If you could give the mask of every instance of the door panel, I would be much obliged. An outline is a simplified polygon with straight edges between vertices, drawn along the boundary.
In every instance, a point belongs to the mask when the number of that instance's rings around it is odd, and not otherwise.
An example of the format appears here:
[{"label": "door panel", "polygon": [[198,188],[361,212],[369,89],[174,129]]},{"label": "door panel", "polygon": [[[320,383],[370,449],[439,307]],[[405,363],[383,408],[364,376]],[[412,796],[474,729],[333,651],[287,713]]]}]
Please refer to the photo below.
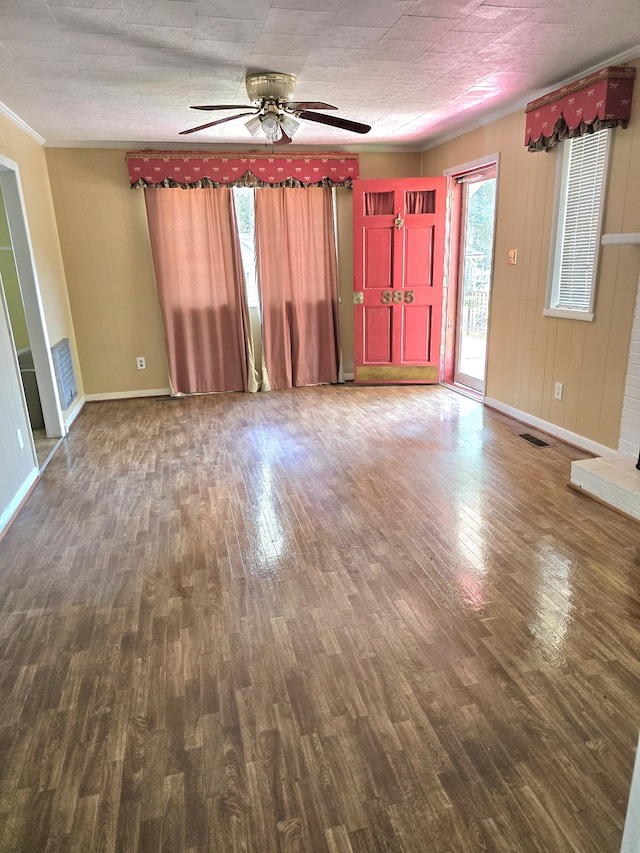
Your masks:
[{"label": "door panel", "polygon": [[364,256],[365,258],[363,287],[368,288],[386,288],[390,286],[393,278],[393,245],[392,236],[388,229],[371,228],[366,230],[364,237]]},{"label": "door panel", "polygon": [[440,351],[447,178],[416,178],[387,181],[354,181],[354,347],[355,381],[371,383],[431,383],[440,381]]},{"label": "door panel", "polygon": [[392,313],[390,308],[366,306],[363,312],[364,318],[364,334],[365,358],[368,363],[392,363]]},{"label": "door panel", "polygon": [[427,226],[407,226],[404,236],[405,270],[404,287],[433,286],[433,244],[434,228]]},{"label": "door panel", "polygon": [[430,342],[431,314],[431,305],[412,305],[403,307],[404,331],[402,338],[402,359],[404,363],[410,362],[417,363],[431,361]]}]

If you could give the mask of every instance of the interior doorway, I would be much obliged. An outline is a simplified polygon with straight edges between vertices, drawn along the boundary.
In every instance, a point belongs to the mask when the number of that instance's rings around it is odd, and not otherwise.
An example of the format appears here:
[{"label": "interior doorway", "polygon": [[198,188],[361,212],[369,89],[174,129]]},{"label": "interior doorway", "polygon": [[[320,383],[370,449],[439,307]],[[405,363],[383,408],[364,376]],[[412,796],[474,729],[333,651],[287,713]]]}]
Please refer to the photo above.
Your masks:
[{"label": "interior doorway", "polygon": [[484,395],[486,377],[491,288],[493,265],[497,176],[497,161],[460,167],[452,174],[451,263],[451,285],[449,289],[447,312],[448,316],[445,367],[445,381],[479,396]]},{"label": "interior doorway", "polygon": [[0,280],[3,288],[8,318],[18,363],[31,428],[35,441],[42,436],[46,437],[43,414],[33,360],[31,346],[22,297],[1,185],[0,186]]},{"label": "interior doorway", "polygon": [[41,298],[37,281],[17,164],[0,154],[0,280],[16,355],[16,362],[34,439],[32,445],[40,469],[66,431],[58,395],[50,345],[42,313]]}]

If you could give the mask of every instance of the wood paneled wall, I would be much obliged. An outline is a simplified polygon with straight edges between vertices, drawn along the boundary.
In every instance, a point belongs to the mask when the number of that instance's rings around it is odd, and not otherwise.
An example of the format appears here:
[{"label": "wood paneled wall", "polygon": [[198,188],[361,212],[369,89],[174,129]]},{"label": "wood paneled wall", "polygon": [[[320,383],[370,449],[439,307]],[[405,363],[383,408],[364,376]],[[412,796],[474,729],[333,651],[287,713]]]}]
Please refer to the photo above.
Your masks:
[{"label": "wood paneled wall", "polygon": [[[421,173],[439,175],[442,171],[499,152],[496,238],[486,393],[488,397],[612,449],[617,448],[640,261],[639,248],[607,246],[601,249],[594,321],[590,323],[543,316],[549,267],[549,252],[553,215],[557,153],[529,153],[523,144],[525,114],[521,110],[423,153]],[[630,127],[614,131],[604,225],[605,233],[640,231],[640,94],[637,90]],[[564,383],[563,401],[553,399],[554,382]],[[507,265],[508,249],[518,248],[518,265]],[[634,63],[640,73],[640,60]]]}]

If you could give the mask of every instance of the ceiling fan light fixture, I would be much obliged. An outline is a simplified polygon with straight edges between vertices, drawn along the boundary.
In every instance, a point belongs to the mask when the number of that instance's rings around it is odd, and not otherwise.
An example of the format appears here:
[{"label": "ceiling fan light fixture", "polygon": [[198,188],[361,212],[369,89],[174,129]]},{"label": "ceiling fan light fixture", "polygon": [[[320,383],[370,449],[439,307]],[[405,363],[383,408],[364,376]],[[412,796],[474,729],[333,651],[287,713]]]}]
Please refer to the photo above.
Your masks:
[{"label": "ceiling fan light fixture", "polygon": [[271,142],[277,142],[282,136],[282,130],[278,119],[278,115],[272,112],[268,112],[267,114],[261,117],[261,127],[267,139]]},{"label": "ceiling fan light fixture", "polygon": [[216,120],[181,132],[182,134],[200,131],[232,120],[252,116],[244,125],[253,137],[258,138],[262,132],[267,140],[273,144],[289,144],[299,127],[299,120],[310,121],[355,133],[368,133],[372,128],[368,125],[327,114],[323,111],[337,110],[335,106],[319,101],[293,101],[292,97],[296,81],[295,76],[273,72],[261,72],[247,76],[245,81],[249,98],[253,103],[252,107],[243,105],[214,104],[191,106],[195,110],[228,110],[235,109],[250,110]]},{"label": "ceiling fan light fixture", "polygon": [[285,74],[277,72],[262,72],[254,74],[248,75],[245,81],[246,89],[248,96],[251,101],[258,101],[266,99],[270,99],[276,101],[287,101],[292,99],[295,88],[295,84],[296,80],[294,75]]},{"label": "ceiling fan light fixture", "polygon": [[261,120],[259,116],[255,116],[245,123],[245,126],[254,137],[258,136],[262,128],[262,124]]},{"label": "ceiling fan light fixture", "polygon": [[269,142],[274,143],[282,138],[282,131],[280,127],[277,127],[274,131],[270,132],[264,132],[266,137]]},{"label": "ceiling fan light fixture", "polygon": [[279,122],[282,129],[289,137],[293,137],[295,133],[299,127],[299,122],[298,122],[290,116],[286,114],[282,114],[279,119]]}]

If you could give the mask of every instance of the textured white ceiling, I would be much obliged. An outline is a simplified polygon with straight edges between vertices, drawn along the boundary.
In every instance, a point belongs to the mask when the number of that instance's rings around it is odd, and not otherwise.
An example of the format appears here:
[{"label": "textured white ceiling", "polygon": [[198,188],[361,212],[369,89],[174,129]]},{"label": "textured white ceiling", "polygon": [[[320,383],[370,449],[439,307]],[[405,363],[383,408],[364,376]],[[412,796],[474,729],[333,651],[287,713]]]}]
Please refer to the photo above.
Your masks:
[{"label": "textured white ceiling", "polygon": [[340,108],[335,115],[372,125],[372,132],[362,136],[304,121],[295,137],[296,145],[358,146],[403,145],[417,148],[537,94],[640,45],[640,0],[583,0],[223,0],[0,0],[0,102],[52,145],[122,144],[127,146],[165,143],[180,146],[256,144],[240,119],[185,137],[177,132],[226,115],[189,110],[189,104],[248,103],[244,87],[245,73],[269,70],[297,75],[296,100],[325,100]]}]

